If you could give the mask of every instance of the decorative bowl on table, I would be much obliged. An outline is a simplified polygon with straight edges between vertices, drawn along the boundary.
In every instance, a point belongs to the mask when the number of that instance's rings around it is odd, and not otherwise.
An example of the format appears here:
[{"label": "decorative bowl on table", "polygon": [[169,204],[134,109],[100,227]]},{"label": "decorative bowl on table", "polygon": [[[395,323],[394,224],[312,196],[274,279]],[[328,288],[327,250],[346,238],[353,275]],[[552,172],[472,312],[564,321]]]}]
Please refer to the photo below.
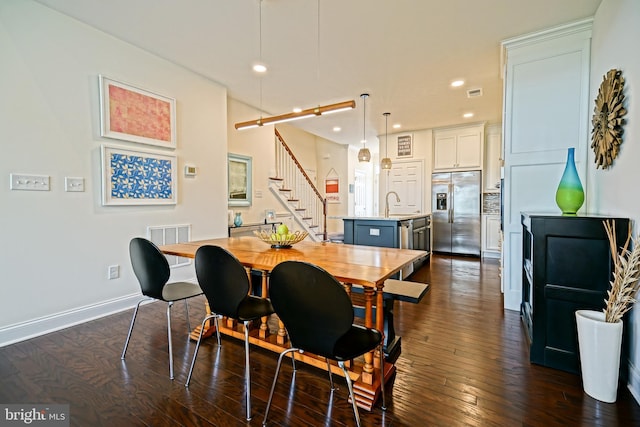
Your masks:
[{"label": "decorative bowl on table", "polygon": [[271,248],[279,249],[284,248],[291,248],[295,244],[301,241],[309,234],[305,231],[297,231],[290,233],[284,234],[280,234],[273,232],[268,232],[263,230],[261,231],[254,231],[254,233],[259,239],[268,244],[271,245]]}]

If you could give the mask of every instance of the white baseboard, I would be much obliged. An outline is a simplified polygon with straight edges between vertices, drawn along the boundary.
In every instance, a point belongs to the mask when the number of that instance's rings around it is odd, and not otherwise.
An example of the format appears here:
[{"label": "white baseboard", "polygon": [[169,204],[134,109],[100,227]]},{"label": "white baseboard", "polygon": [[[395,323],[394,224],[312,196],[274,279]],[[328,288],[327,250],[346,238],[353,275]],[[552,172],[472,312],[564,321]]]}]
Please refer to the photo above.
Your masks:
[{"label": "white baseboard", "polygon": [[142,297],[141,293],[137,293],[66,311],[20,323],[11,325],[0,329],[0,347],[22,341],[79,324],[125,310],[134,307]]},{"label": "white baseboard", "polygon": [[486,250],[488,251],[482,251],[482,258],[489,258],[496,259],[500,259],[502,253],[494,251],[490,251]]},{"label": "white baseboard", "polygon": [[628,382],[627,386],[637,403],[640,404],[640,370],[636,367],[629,361],[628,378]]}]

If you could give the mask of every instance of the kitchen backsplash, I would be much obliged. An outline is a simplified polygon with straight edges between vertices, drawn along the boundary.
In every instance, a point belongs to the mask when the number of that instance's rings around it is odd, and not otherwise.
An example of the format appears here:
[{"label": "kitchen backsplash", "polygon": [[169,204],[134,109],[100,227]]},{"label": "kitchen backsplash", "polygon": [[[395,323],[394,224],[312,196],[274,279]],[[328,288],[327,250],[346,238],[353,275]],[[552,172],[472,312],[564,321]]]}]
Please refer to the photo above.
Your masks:
[{"label": "kitchen backsplash", "polygon": [[500,214],[500,193],[483,193],[483,213],[488,214]]}]

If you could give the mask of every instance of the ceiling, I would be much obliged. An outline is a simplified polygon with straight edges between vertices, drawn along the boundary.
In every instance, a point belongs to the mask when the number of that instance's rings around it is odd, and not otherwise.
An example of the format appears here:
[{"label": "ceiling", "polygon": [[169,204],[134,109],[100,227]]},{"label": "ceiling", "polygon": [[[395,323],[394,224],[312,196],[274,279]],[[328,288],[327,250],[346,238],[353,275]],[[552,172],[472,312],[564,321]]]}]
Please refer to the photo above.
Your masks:
[{"label": "ceiling", "polygon": [[[296,106],[303,109],[354,99],[357,105],[356,110],[292,122],[295,126],[338,143],[360,145],[364,135],[374,152],[376,135],[385,134],[384,112],[389,112],[389,133],[399,132],[390,126],[399,122],[405,132],[472,122],[500,123],[502,108],[502,81],[500,75],[501,40],[592,16],[602,0],[261,0],[48,0],[36,0],[41,3],[224,85],[230,97],[262,110],[268,115],[288,113]],[[260,77],[250,67],[261,59],[268,67],[268,72]],[[363,125],[362,92],[371,94],[366,101],[366,129]],[[482,97],[467,98],[466,90],[482,88]],[[453,89],[449,84],[454,79],[465,79],[465,86]],[[475,114],[470,120],[462,117],[467,111]],[[343,129],[339,132],[332,131],[335,125]]]}]

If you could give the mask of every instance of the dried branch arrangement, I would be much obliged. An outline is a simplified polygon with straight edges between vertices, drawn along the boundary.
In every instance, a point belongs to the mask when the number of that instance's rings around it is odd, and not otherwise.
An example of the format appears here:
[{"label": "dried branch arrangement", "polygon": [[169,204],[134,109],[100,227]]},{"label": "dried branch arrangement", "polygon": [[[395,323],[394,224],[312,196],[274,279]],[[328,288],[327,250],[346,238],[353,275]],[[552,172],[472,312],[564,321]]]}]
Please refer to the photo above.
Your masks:
[{"label": "dried branch arrangement", "polygon": [[[629,231],[627,239],[623,247],[618,248],[615,227],[615,220],[605,220],[604,225],[609,241],[610,249],[614,264],[614,275],[613,279],[610,283],[611,287],[607,292],[608,296],[605,301],[606,307],[604,310],[606,322],[614,323],[622,319],[623,315],[630,310],[636,301],[635,297],[640,287],[640,242],[636,239],[631,239],[631,224],[629,224]],[[633,249],[629,250],[629,243],[633,243]]]}]

